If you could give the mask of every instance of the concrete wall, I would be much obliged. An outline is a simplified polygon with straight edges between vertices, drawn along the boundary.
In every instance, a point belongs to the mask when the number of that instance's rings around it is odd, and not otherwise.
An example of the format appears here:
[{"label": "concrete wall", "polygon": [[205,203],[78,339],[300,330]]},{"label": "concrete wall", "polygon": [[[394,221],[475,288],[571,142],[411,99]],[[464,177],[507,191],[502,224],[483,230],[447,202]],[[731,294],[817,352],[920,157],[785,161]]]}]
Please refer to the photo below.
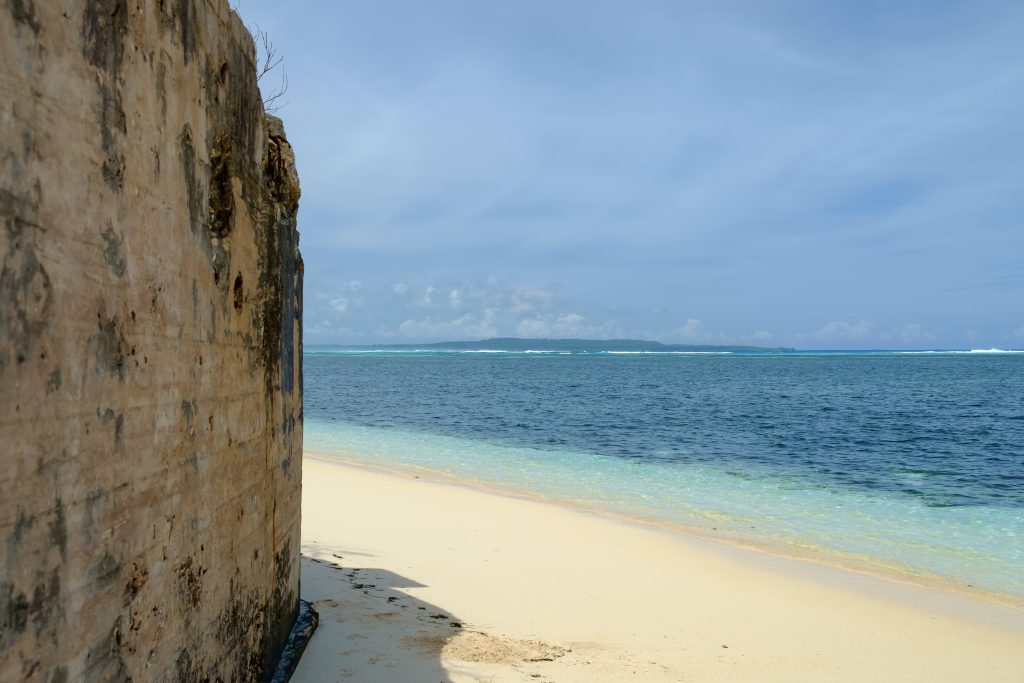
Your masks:
[{"label": "concrete wall", "polygon": [[255,79],[253,39],[225,0],[0,0],[0,680],[76,681],[145,680],[256,680],[268,678],[293,621],[298,601],[301,458],[301,264],[295,223],[299,191],[291,150],[278,120],[265,118]]}]

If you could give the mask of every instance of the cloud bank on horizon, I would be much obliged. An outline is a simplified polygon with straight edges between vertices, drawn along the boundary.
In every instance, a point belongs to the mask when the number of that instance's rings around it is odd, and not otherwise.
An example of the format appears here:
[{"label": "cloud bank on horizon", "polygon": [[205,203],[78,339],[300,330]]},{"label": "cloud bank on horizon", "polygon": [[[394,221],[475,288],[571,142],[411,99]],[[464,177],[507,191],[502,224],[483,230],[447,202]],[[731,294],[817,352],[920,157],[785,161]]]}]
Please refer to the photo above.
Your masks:
[{"label": "cloud bank on horizon", "polygon": [[1020,46],[1024,4],[1013,2],[609,2],[512,3],[377,1],[277,3],[241,0],[242,18],[268,31],[284,59],[291,87],[282,113],[297,153],[303,189],[300,224],[306,269],[305,332],[307,342],[366,343],[513,336],[550,337],[641,337],[673,342],[759,344],[825,348],[1024,347],[1024,50]]}]

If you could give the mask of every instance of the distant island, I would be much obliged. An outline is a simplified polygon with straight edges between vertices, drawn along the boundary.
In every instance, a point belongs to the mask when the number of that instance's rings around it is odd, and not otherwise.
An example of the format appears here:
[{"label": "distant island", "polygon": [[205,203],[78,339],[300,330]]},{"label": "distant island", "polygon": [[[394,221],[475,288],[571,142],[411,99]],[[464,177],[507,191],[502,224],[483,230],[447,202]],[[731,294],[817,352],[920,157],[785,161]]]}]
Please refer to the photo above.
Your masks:
[{"label": "distant island", "polygon": [[385,350],[488,351],[523,352],[529,351],[587,353],[618,352],[678,353],[720,353],[753,352],[762,353],[795,351],[787,347],[773,347],[717,345],[665,344],[657,341],[626,339],[596,340],[582,339],[546,339],[505,337],[485,339],[478,341],[450,341],[420,344],[337,345],[314,345],[355,350]]}]

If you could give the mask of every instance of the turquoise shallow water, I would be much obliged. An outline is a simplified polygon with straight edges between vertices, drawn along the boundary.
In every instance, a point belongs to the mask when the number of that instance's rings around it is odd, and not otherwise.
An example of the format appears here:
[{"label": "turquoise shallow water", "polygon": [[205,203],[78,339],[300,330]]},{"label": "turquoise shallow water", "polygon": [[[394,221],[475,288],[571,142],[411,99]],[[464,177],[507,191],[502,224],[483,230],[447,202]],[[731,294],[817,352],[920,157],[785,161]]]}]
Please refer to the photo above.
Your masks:
[{"label": "turquoise shallow water", "polygon": [[992,591],[1024,596],[1024,358],[1015,354],[741,354],[716,356],[600,354],[345,353],[305,350],[305,448],[386,464],[422,467],[635,516],[714,529],[731,535],[801,548],[812,547],[944,577]]}]

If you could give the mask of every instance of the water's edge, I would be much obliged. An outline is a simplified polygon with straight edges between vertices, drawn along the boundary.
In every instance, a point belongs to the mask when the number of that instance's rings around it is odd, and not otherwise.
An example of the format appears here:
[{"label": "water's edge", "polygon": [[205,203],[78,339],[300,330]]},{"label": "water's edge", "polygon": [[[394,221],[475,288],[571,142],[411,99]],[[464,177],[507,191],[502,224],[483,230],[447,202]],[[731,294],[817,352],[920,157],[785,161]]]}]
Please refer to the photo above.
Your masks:
[{"label": "water's edge", "polygon": [[691,542],[695,540],[731,548],[760,553],[775,558],[809,563],[844,572],[860,574],[889,583],[936,591],[1009,608],[1024,613],[1024,595],[985,589],[958,578],[913,568],[872,556],[846,553],[824,546],[809,543],[795,544],[767,538],[743,534],[734,530],[672,521],[585,503],[569,497],[542,493],[503,482],[456,473],[423,465],[378,458],[351,451],[305,448],[303,455],[307,458],[401,478],[466,488],[483,493],[552,505],[614,521],[664,533]]},{"label": "water's edge", "polygon": [[1012,354],[891,354],[828,356],[614,356],[481,353],[438,355],[311,355],[306,358],[305,447],[385,466],[409,467],[635,519],[796,556],[814,558],[913,581],[1024,600],[1024,452],[1024,357]]}]

